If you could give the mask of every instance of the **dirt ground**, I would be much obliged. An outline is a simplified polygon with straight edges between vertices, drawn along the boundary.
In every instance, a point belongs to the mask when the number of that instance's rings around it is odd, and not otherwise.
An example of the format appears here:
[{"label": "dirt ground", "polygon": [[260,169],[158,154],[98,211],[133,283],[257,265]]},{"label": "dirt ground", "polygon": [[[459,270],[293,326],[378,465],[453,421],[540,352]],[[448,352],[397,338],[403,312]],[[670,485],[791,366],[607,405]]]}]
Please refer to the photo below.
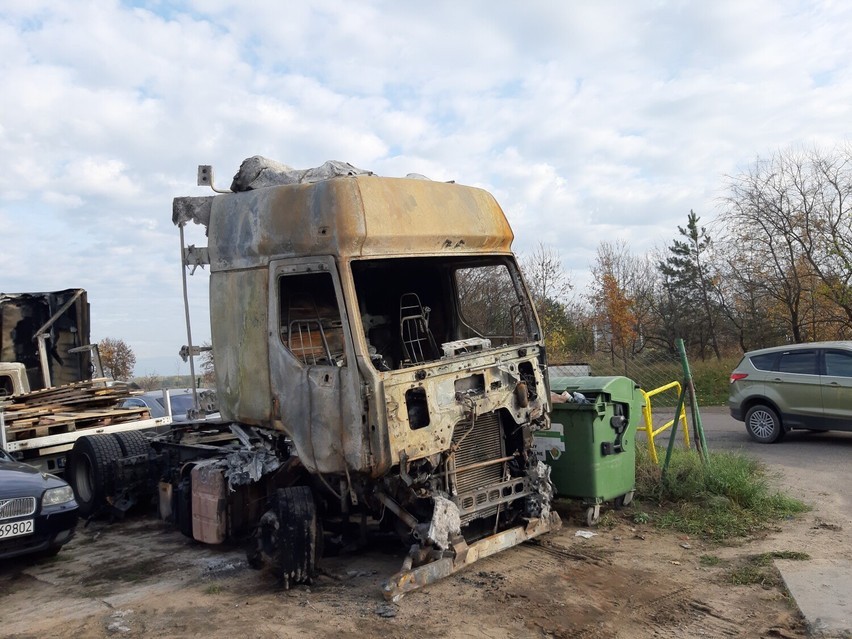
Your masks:
[{"label": "dirt ground", "polygon": [[[806,637],[804,626],[794,604],[780,586],[733,586],[725,577],[748,556],[768,551],[805,550],[813,556],[828,555],[845,541],[842,525],[825,519],[830,504],[820,504],[817,496],[814,510],[758,539],[722,546],[656,530],[643,522],[641,503],[607,514],[591,539],[576,536],[584,512],[569,504],[559,505],[565,525],[559,532],[483,560],[464,571],[391,604],[384,601],[379,590],[383,578],[398,570],[405,552],[399,545],[383,542],[362,554],[325,560],[322,574],[312,586],[279,591],[270,572],[248,569],[240,549],[206,547],[189,540],[155,519],[137,515],[117,524],[93,523],[79,530],[76,539],[53,560],[13,560],[0,563],[0,637],[273,637],[290,638],[385,637],[512,638],[535,637]],[[707,556],[718,558],[716,565],[707,566]]]}]

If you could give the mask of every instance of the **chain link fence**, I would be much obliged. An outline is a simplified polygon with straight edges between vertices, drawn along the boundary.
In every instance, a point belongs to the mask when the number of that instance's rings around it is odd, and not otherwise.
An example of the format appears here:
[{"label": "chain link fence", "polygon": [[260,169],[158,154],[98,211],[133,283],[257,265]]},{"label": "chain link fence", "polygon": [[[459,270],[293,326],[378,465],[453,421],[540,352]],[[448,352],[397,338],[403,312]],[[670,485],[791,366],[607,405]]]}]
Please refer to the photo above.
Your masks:
[{"label": "chain link fence", "polygon": [[[655,351],[646,351],[631,357],[623,358],[615,357],[608,353],[598,353],[574,356],[571,362],[557,362],[549,366],[551,376],[624,376],[633,380],[644,390],[648,392],[675,381],[684,383],[684,373],[680,357],[675,353]],[[729,376],[739,360],[738,356],[720,359],[690,359],[690,366],[699,406],[719,406],[727,404]],[[654,406],[674,408],[677,402],[677,392],[665,392],[654,399]]]}]

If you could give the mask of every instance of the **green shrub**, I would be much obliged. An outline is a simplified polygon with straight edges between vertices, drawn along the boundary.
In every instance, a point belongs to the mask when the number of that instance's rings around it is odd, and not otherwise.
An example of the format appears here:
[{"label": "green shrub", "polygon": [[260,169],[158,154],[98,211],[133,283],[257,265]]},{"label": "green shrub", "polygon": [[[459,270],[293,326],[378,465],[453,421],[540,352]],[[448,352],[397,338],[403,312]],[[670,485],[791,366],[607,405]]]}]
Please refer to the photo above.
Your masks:
[{"label": "green shrub", "polygon": [[[727,452],[710,452],[708,464],[704,464],[696,451],[675,449],[665,479],[644,447],[638,447],[637,455],[636,491],[639,497],[657,504],[663,511],[653,519],[658,526],[716,540],[746,535],[765,528],[771,523],[807,510],[804,504],[772,490],[765,466],[760,462],[743,454]],[[659,460],[665,459],[665,450],[659,450]]]}]

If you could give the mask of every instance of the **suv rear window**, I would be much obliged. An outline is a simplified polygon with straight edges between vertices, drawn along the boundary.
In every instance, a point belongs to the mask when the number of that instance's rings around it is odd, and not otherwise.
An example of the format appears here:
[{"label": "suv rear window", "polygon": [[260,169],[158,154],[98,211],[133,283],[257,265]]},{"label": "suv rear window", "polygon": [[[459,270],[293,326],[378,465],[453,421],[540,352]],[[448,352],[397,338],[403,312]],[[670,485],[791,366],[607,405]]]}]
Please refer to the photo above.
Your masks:
[{"label": "suv rear window", "polygon": [[773,370],[775,361],[777,357],[777,353],[770,353],[753,356],[750,358],[751,362],[756,369],[761,370],[769,371]]},{"label": "suv rear window", "polygon": [[826,375],[830,376],[845,377],[852,377],[852,354],[838,351],[825,351],[825,357]]},{"label": "suv rear window", "polygon": [[794,351],[790,352],[782,353],[778,365],[778,372],[801,374],[810,374],[814,375],[818,374],[817,363],[817,351]]}]

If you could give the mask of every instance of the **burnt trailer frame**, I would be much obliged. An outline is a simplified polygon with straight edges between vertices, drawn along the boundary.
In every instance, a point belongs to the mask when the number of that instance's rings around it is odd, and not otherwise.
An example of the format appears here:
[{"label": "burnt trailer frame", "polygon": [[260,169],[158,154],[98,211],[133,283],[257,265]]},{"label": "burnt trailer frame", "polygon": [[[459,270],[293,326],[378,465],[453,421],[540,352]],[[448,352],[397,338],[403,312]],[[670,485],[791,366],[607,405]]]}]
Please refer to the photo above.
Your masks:
[{"label": "burnt trailer frame", "polygon": [[0,362],[21,363],[26,369],[29,391],[91,379],[93,371],[93,363],[97,364],[96,347],[90,344],[90,311],[86,290],[78,288],[50,292],[0,293]]},{"label": "burnt trailer frame", "polygon": [[[359,515],[394,525],[412,547],[400,572],[385,582],[385,596],[391,600],[493,553],[560,527],[559,516],[549,508],[553,492],[548,470],[532,453],[532,432],[549,427],[549,394],[543,338],[536,313],[511,249],[513,235],[502,209],[488,192],[477,188],[416,178],[386,178],[349,171],[207,197],[175,198],[172,220],[180,227],[185,268],[210,265],[210,311],[219,411],[243,449],[246,472],[239,472],[234,442],[202,462],[180,462],[191,469],[193,537],[218,542],[252,522],[240,508],[227,511],[231,493],[254,491],[242,504],[269,504],[254,526],[258,550],[274,558],[284,583],[310,580],[323,524]],[[193,221],[206,226],[209,247],[183,246],[183,227]],[[220,524],[238,511],[241,525]],[[198,182],[212,184],[209,172]]]}]

